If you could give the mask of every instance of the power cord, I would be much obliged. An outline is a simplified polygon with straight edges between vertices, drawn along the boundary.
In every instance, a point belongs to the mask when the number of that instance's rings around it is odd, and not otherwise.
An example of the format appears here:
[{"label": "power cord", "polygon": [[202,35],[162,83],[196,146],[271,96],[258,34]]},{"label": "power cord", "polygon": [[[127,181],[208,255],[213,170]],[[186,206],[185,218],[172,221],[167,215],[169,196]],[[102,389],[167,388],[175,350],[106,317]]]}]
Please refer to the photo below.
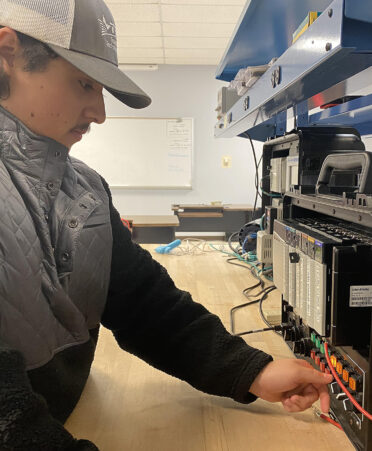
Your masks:
[{"label": "power cord", "polygon": [[[272,327],[272,325],[267,319],[264,314],[262,304],[263,306],[263,302],[267,297],[269,293],[277,289],[275,286],[273,286],[268,289],[260,299],[259,302],[259,310],[261,318],[268,327]],[[276,333],[278,334],[277,330]]]},{"label": "power cord", "polygon": [[233,237],[238,236],[240,232],[238,231],[233,233],[229,236],[228,240],[228,244],[230,248],[234,253],[238,253],[238,246],[235,248],[233,247],[232,242]]},{"label": "power cord", "polygon": [[[263,301],[265,300],[270,292],[277,288],[273,286],[271,286],[261,291],[264,292],[261,298],[233,307],[230,311],[230,321],[231,333],[234,335],[241,335],[253,333],[252,331],[247,331],[242,333],[236,334],[235,331],[235,312],[240,309],[254,304],[259,303],[260,313],[262,319],[268,327],[278,333],[278,332],[273,325],[269,323],[263,313],[262,306]],[[278,330],[283,330],[282,328]]]},{"label": "power cord", "polygon": [[261,329],[247,331],[245,332],[236,333],[233,335],[237,336],[241,336],[249,334],[258,333],[269,331],[273,331],[277,332],[281,331],[282,332],[289,329],[293,327],[294,326],[288,326],[277,325],[273,326]]}]

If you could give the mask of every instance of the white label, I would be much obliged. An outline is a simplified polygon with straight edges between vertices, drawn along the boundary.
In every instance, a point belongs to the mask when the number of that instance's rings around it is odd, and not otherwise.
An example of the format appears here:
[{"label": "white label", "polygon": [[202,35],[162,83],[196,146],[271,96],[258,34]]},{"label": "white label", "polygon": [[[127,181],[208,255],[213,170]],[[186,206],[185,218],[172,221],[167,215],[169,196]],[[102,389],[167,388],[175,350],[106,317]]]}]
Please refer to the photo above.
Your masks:
[{"label": "white label", "polygon": [[349,307],[372,307],[372,286],[362,285],[364,286],[350,286],[350,292]]},{"label": "white label", "polygon": [[291,157],[287,157],[287,161],[288,165],[293,165],[298,164],[299,160],[299,157],[297,156],[293,156]]}]

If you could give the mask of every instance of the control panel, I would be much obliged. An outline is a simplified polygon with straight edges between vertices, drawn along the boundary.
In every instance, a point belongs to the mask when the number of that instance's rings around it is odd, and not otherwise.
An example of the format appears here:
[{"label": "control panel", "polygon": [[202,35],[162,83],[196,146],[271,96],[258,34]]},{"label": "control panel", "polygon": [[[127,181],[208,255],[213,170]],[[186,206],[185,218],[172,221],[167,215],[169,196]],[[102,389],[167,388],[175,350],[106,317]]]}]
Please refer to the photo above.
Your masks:
[{"label": "control panel", "polygon": [[[333,218],[321,217],[305,217],[274,221],[273,236],[273,265],[274,283],[282,294],[282,324],[285,328],[283,338],[297,357],[307,360],[317,369],[326,373],[331,373],[330,363],[354,399],[367,411],[371,411],[372,401],[369,381],[370,377],[369,361],[371,326],[371,309],[367,304],[372,303],[372,291],[370,269],[372,262],[372,236],[369,231]],[[336,381],[330,384],[331,412],[346,432],[356,448],[362,450],[372,449],[365,443],[372,443],[372,435],[371,422],[355,407]],[[366,295],[362,296],[359,287],[364,287],[367,291],[361,291]],[[325,350],[325,342],[328,346],[328,361]],[[371,299],[367,296],[371,290]]]}]

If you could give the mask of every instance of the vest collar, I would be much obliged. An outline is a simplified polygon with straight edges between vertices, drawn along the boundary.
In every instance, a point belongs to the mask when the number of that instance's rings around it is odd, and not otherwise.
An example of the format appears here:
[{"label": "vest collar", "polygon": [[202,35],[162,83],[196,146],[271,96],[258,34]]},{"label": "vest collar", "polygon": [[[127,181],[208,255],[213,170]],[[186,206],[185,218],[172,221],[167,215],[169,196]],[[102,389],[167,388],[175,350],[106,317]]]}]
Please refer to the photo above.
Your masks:
[{"label": "vest collar", "polygon": [[58,193],[61,185],[66,166],[69,149],[63,145],[52,139],[38,135],[29,130],[21,121],[9,112],[0,106],[0,157],[8,169],[12,171],[22,172],[36,188],[46,188],[52,195]]}]

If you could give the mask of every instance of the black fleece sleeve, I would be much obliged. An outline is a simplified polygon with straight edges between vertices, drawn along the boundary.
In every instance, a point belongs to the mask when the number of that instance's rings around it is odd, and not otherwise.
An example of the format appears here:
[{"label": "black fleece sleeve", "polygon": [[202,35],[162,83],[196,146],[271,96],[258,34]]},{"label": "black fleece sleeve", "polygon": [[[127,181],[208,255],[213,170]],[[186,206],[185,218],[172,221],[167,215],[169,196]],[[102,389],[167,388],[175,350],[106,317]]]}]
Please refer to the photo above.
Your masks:
[{"label": "black fleece sleeve", "polygon": [[9,348],[4,344],[0,342],[0,451],[98,451],[97,447],[89,441],[83,440],[77,440],[56,420],[49,413],[45,400],[34,392],[33,392],[26,373],[23,357],[20,353]]},{"label": "black fleece sleeve", "polygon": [[257,398],[248,392],[250,386],[257,375],[273,358],[263,352],[247,345],[243,339],[229,334],[218,317],[212,314],[200,304],[193,301],[189,293],[177,289],[165,269],[151,257],[149,253],[131,241],[131,235],[127,228],[122,224],[119,213],[114,209],[107,184],[103,181],[110,198],[110,207],[113,238],[113,249],[111,275],[108,297],[102,320],[103,325],[112,330],[120,347],[139,357],[155,367],[188,382],[194,387],[210,394],[229,397],[246,404]]}]

